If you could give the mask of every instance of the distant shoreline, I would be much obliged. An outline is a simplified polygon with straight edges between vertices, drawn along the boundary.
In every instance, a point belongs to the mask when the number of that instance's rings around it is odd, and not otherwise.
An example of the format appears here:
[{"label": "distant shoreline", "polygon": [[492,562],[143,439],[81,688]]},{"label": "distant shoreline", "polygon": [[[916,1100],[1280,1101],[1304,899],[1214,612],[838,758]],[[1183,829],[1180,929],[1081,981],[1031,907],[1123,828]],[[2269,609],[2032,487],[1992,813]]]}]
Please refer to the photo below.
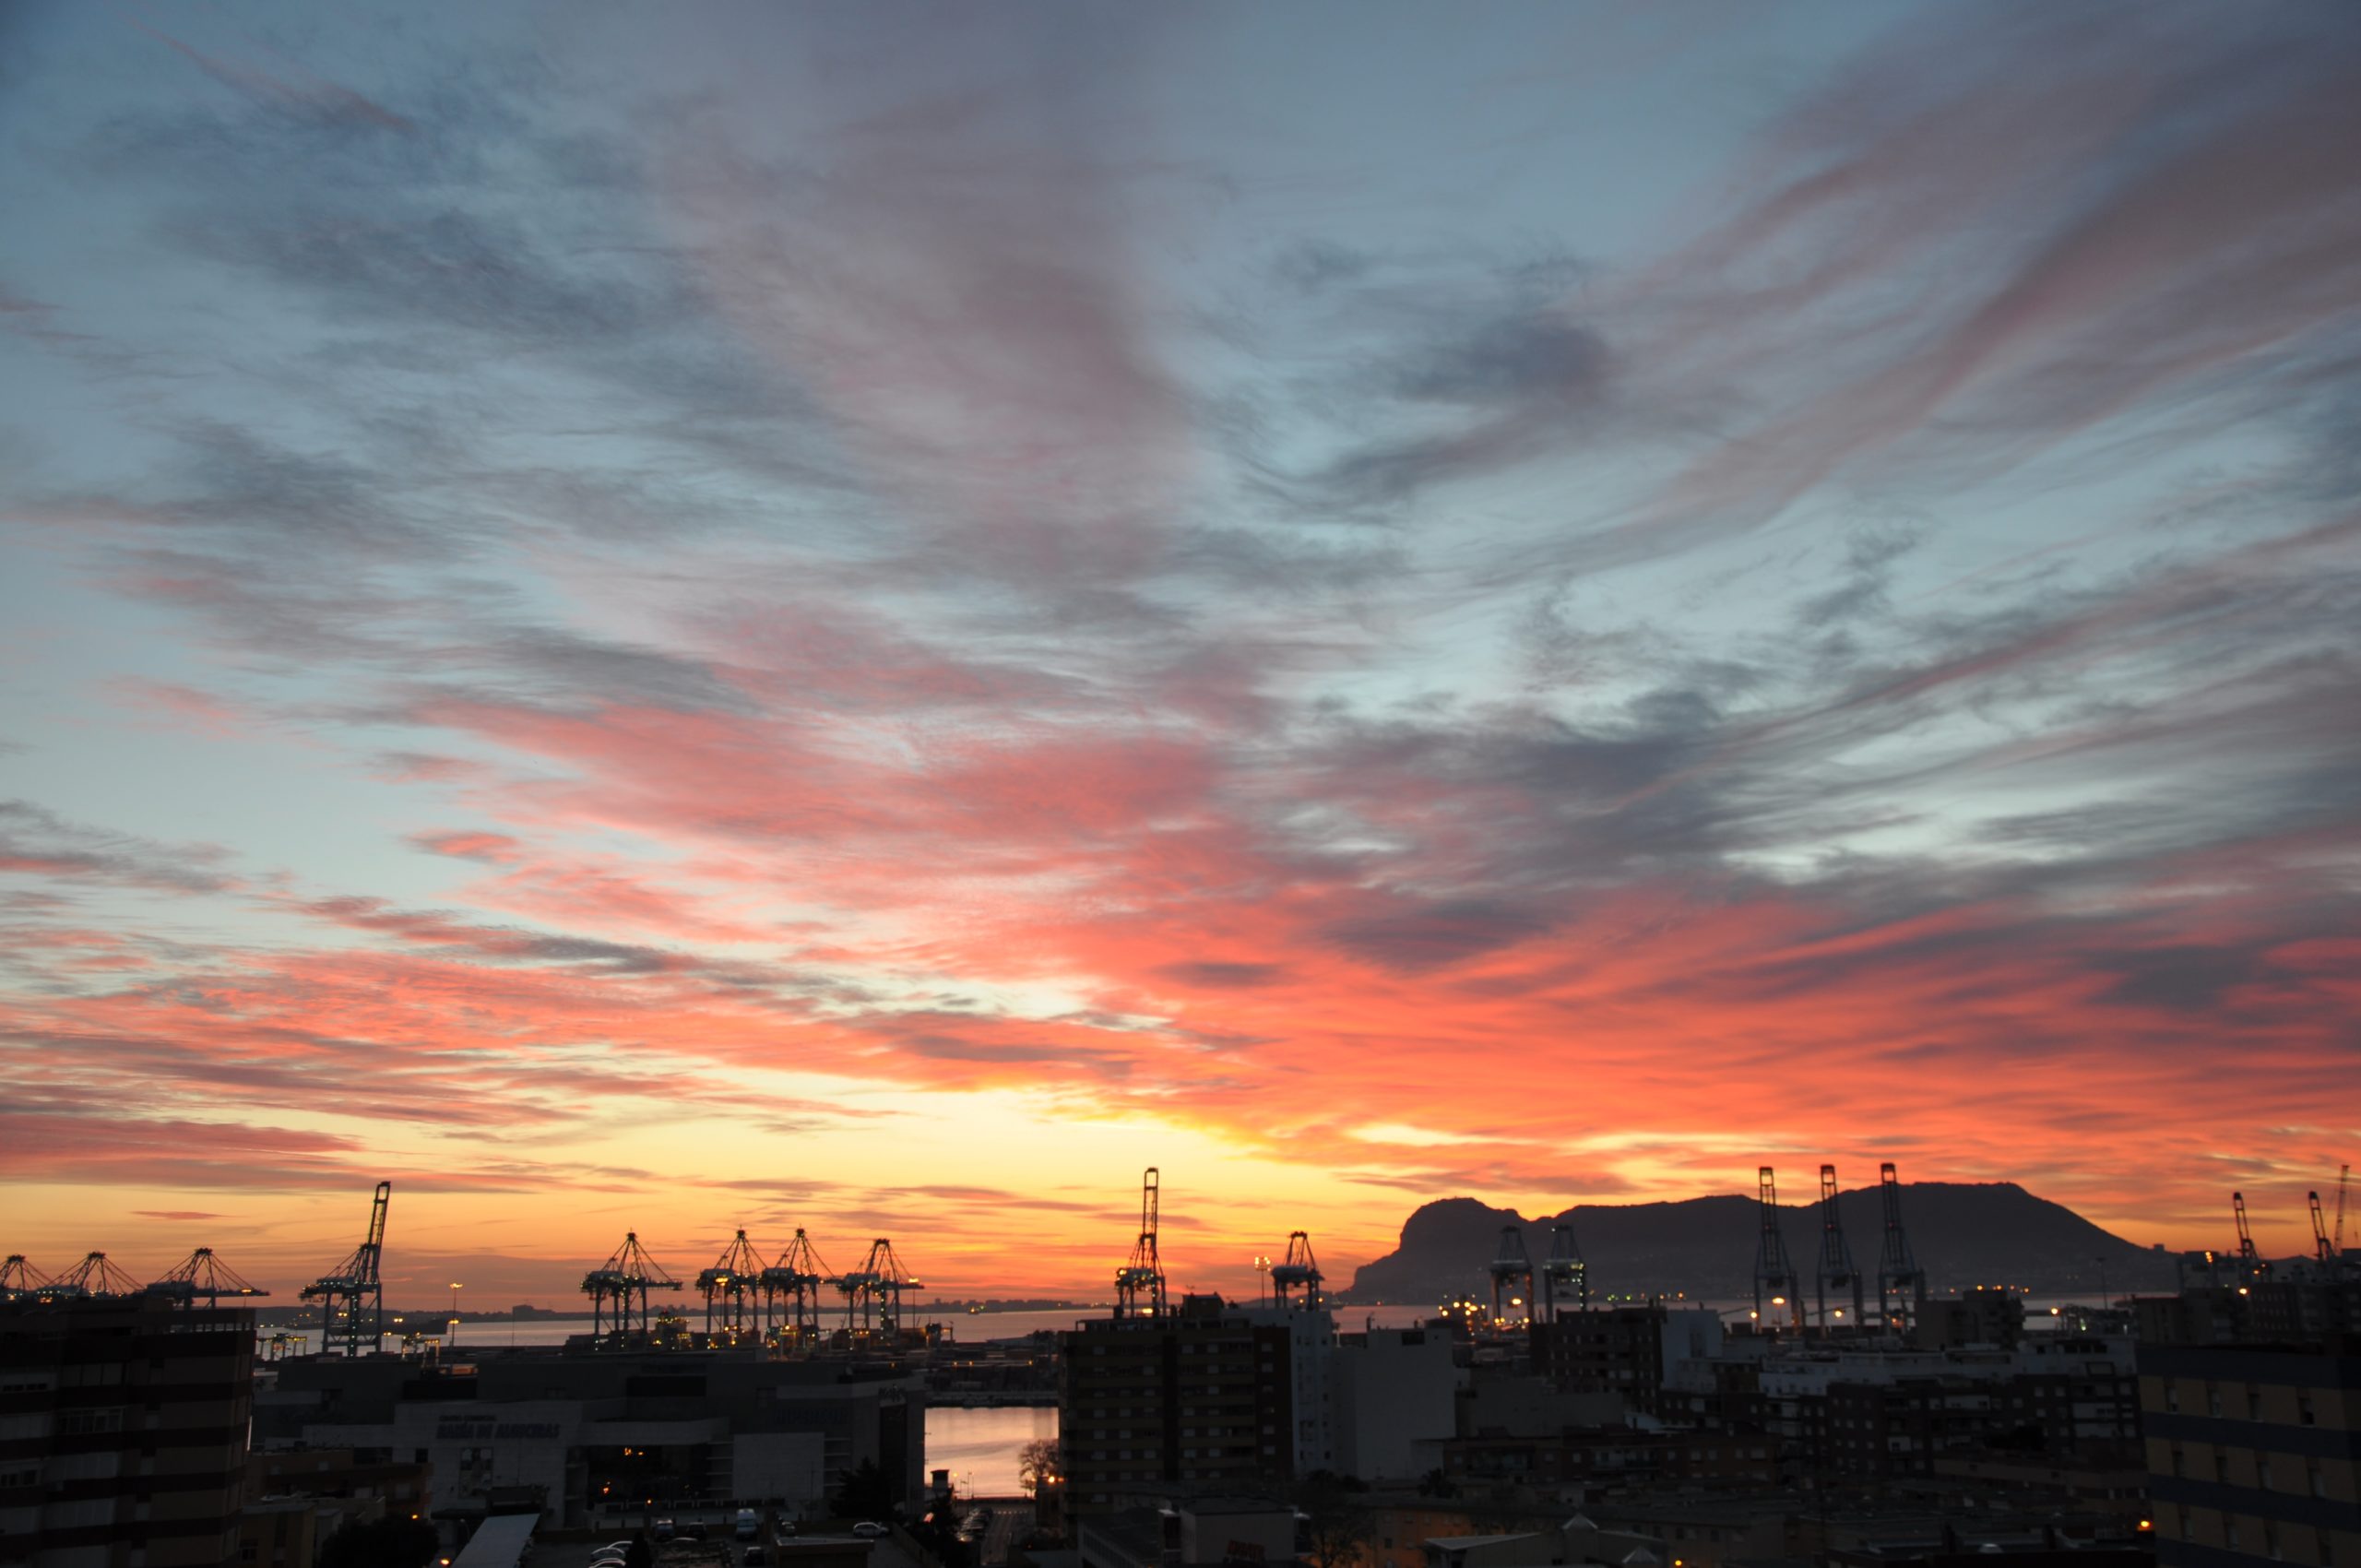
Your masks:
[{"label": "distant shoreline", "polygon": [[[530,1308],[523,1312],[462,1310],[455,1313],[446,1307],[387,1307],[386,1318],[447,1323],[455,1318],[462,1324],[553,1322],[592,1322],[590,1311]],[[1103,1310],[1108,1303],[1027,1299],[1016,1300],[942,1301],[913,1303],[904,1308],[908,1313],[962,1316],[976,1313]],[[269,1306],[257,1308],[257,1324],[276,1327],[315,1326],[319,1310],[315,1307]]]}]

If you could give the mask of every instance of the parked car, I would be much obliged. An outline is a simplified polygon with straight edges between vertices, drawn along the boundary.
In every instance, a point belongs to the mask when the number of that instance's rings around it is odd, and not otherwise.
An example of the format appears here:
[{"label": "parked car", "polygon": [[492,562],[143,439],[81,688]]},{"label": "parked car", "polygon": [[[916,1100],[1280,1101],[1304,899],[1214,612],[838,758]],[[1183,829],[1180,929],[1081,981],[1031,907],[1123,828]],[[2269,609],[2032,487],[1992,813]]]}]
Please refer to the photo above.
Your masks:
[{"label": "parked car", "polygon": [[654,1526],[655,1538],[658,1541],[666,1541],[675,1538],[679,1533],[675,1518],[668,1516],[656,1519]]},{"label": "parked car", "polygon": [[760,1520],[758,1513],[753,1508],[740,1508],[734,1515],[734,1534],[736,1538],[742,1541],[755,1540],[759,1529]]},{"label": "parked car", "polygon": [[890,1526],[873,1521],[862,1521],[854,1526],[851,1532],[855,1537],[865,1539],[875,1539],[890,1534]]},{"label": "parked car", "polygon": [[742,1559],[742,1568],[765,1568],[768,1560],[764,1548],[759,1543],[746,1547]]}]

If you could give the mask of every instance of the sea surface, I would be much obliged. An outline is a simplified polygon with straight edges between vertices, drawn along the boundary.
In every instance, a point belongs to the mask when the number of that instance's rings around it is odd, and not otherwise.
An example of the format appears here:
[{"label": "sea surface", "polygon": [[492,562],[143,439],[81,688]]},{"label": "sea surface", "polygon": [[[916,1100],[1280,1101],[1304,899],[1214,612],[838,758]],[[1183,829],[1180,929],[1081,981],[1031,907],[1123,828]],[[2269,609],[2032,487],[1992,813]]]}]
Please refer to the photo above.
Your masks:
[{"label": "sea surface", "polygon": [[[1106,1315],[1107,1309],[1074,1308],[1045,1311],[923,1313],[914,1311],[907,1314],[909,1322],[940,1324],[947,1336],[963,1345],[999,1339],[1022,1338],[1036,1332],[1070,1330],[1079,1322]],[[471,1348],[554,1346],[589,1331],[590,1319],[536,1319],[520,1321],[462,1322],[446,1344],[446,1353],[463,1354]],[[1335,1309],[1339,1329],[1414,1326],[1434,1310],[1427,1305],[1392,1304]],[[394,1348],[403,1331],[415,1330],[438,1338],[448,1334],[447,1319],[430,1313],[407,1313],[389,1317],[388,1348]],[[284,1334],[280,1355],[310,1354],[319,1348],[317,1329],[272,1329],[267,1326],[260,1333],[267,1348],[275,1334]]]},{"label": "sea surface", "polygon": [[[1106,1315],[1106,1309],[1074,1308],[1044,1311],[966,1313],[950,1311],[931,1317],[913,1310],[910,1322],[939,1324],[947,1336],[963,1345],[1024,1337],[1036,1332],[1071,1329],[1079,1322]],[[471,1348],[553,1346],[588,1331],[588,1318],[462,1323],[445,1350],[462,1355]],[[1422,1302],[1335,1307],[1335,1323],[1341,1331],[1415,1326],[1434,1313],[1433,1305]],[[2026,1300],[2027,1331],[2040,1333],[2057,1326],[2050,1309],[2072,1301],[2067,1297],[2029,1296]],[[275,1334],[284,1334],[280,1355],[308,1354],[318,1349],[318,1330],[275,1330],[266,1327],[260,1333],[267,1349]],[[434,1336],[447,1332],[446,1321],[435,1315],[410,1313],[390,1319],[389,1348],[405,1328],[414,1328]],[[1712,1301],[1693,1303],[1716,1308],[1731,1322],[1744,1321],[1751,1301]]]},{"label": "sea surface", "polygon": [[926,1469],[948,1469],[955,1491],[960,1496],[996,1497],[1023,1495],[1017,1470],[1024,1445],[1038,1439],[1055,1440],[1060,1427],[1055,1407],[1008,1407],[987,1408],[929,1407],[925,1425]]}]

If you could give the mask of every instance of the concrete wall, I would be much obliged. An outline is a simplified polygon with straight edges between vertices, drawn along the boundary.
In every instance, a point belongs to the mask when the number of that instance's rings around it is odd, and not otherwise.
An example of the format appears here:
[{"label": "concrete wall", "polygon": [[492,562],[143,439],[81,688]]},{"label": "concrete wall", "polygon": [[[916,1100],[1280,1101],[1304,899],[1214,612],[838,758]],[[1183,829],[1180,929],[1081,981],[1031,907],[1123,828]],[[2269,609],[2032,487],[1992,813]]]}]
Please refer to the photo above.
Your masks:
[{"label": "concrete wall", "polygon": [[1200,1514],[1184,1508],[1180,1512],[1180,1562],[1187,1564],[1215,1563],[1244,1559],[1275,1564],[1288,1564],[1295,1561],[1295,1523],[1291,1510],[1281,1509]]},{"label": "concrete wall", "polygon": [[823,1499],[826,1491],[825,1441],[818,1433],[788,1431],[742,1432],[731,1441],[731,1496],[742,1499],[780,1499],[788,1508],[800,1510]]},{"label": "concrete wall", "polygon": [[1420,1449],[1420,1442],[1448,1438],[1455,1434],[1458,1390],[1466,1384],[1466,1371],[1453,1364],[1451,1336],[1439,1331],[1371,1329],[1364,1336],[1337,1345],[1331,1365],[1338,1472],[1370,1481],[1414,1481],[1432,1467],[1431,1449]]}]

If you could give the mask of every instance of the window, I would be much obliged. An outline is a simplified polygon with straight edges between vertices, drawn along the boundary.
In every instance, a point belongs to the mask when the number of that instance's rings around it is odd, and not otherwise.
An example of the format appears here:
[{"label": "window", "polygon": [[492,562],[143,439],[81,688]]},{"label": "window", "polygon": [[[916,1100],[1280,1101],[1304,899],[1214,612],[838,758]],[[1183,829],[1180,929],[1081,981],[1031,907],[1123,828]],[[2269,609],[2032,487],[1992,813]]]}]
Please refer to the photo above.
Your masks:
[{"label": "window", "polygon": [[2165,1409],[2169,1413],[2178,1413],[2180,1407],[2178,1389],[2176,1382],[2170,1378],[2164,1380],[2163,1387]]},{"label": "window", "polygon": [[2185,1477],[2185,1452],[2177,1446],[2170,1451],[2171,1474],[2177,1478]]},{"label": "window", "polygon": [[2268,1491],[2272,1489],[2272,1470],[2270,1459],[2266,1456],[2258,1455],[2256,1462],[2257,1487]]},{"label": "window", "polygon": [[2299,1391],[2296,1396],[2299,1423],[2307,1427],[2316,1424],[2316,1412],[2311,1393]]},{"label": "window", "polygon": [[123,1411],[119,1408],[72,1409],[61,1412],[57,1430],[63,1435],[77,1435],[118,1431],[122,1430]]},{"label": "window", "polygon": [[2209,1382],[2206,1390],[2208,1414],[2218,1419],[2224,1415],[2223,1402],[2219,1389]]},{"label": "window", "polygon": [[2225,1484],[2229,1481],[2229,1461],[2226,1454],[2217,1451],[2214,1456],[2215,1479],[2217,1483]]}]

